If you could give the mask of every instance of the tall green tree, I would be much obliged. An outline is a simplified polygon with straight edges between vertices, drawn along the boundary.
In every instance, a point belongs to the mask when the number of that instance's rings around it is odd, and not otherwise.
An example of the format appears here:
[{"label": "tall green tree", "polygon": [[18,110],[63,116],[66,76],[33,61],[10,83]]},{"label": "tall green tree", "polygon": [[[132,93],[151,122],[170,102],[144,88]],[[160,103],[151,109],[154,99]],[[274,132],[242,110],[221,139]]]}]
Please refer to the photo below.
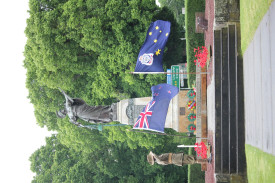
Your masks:
[{"label": "tall green tree", "polygon": [[[57,94],[57,88],[60,87],[72,96],[80,97],[87,101],[90,105],[109,104],[123,98],[147,96],[151,94],[150,88],[151,86],[165,81],[165,76],[158,76],[146,75],[134,76],[127,73],[134,70],[137,57],[140,48],[144,42],[147,30],[151,22],[160,19],[167,20],[172,23],[172,27],[164,58],[164,68],[168,67],[173,64],[181,61],[181,51],[182,45],[179,39],[179,27],[176,22],[172,13],[166,8],[161,9],[155,5],[155,0],[85,0],[63,0],[59,1],[55,0],[51,1],[43,0],[30,0],[30,14],[25,32],[28,39],[25,48],[25,56],[24,65],[27,70],[27,87],[29,90],[29,97],[32,103],[34,103],[37,122],[40,126],[46,126],[52,130],[57,130],[59,127],[53,117],[55,111],[60,107],[62,99],[62,95]],[[40,90],[47,91],[41,96]],[[37,99],[38,96],[43,97],[43,100]]]},{"label": "tall green tree", "polygon": [[81,152],[77,152],[61,144],[54,134],[52,137],[46,138],[46,145],[37,150],[32,154],[30,158],[31,164],[31,170],[36,174],[34,177],[32,182],[37,183],[64,182],[92,182],[93,173],[86,168],[86,163],[83,161]]},{"label": "tall green tree", "polygon": [[46,138],[46,145],[35,151],[30,157],[31,165],[31,170],[36,173],[32,182],[42,183],[53,182],[126,182],[143,182],[147,183],[156,182],[178,182],[186,180],[186,167],[168,166],[164,166],[158,165],[152,166],[147,163],[146,156],[148,152],[147,148],[140,147],[136,149],[130,149],[126,143],[122,143],[118,141],[103,144],[96,141],[93,142],[99,144],[99,148],[95,151],[87,153],[78,148],[78,151],[61,144],[58,137],[54,135],[51,137]]},{"label": "tall green tree", "polygon": [[182,14],[182,8],[186,7],[185,6],[185,1],[183,0],[158,0],[161,6],[162,7],[166,7],[172,11],[174,15],[176,20],[181,27],[182,30],[185,30],[185,14]]}]

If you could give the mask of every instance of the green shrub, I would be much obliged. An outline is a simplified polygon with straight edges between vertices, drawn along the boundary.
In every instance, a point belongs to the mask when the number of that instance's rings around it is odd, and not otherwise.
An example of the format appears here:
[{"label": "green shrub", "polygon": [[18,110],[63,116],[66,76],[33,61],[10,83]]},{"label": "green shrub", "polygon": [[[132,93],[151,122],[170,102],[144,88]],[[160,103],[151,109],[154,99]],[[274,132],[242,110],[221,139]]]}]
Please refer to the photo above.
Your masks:
[{"label": "green shrub", "polygon": [[[195,13],[198,12],[204,12],[205,10],[205,1],[203,0],[185,0],[185,12],[186,12],[185,16],[186,30],[185,34],[186,40],[186,51],[188,67],[187,71],[190,72],[196,72],[196,67],[194,62],[195,58],[194,53],[194,48],[196,48],[199,46],[204,46],[204,36],[203,34],[195,33]],[[194,84],[196,79],[196,75],[192,74],[193,75],[188,75],[188,87],[192,87],[192,84]]]},{"label": "green shrub", "polygon": [[[205,181],[205,172],[201,171],[201,165],[199,164],[194,164],[192,165],[188,165],[188,183],[201,183]],[[195,155],[196,154],[194,150],[194,148],[189,148],[188,154],[191,155],[191,154]]]}]

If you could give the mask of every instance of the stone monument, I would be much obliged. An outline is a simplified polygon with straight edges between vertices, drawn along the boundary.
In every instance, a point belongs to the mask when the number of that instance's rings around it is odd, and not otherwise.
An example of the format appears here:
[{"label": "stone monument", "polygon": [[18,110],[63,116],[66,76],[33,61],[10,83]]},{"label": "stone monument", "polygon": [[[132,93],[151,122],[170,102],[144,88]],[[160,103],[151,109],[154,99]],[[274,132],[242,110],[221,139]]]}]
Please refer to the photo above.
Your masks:
[{"label": "stone monument", "polygon": [[[143,97],[141,98],[134,98],[122,100],[117,103],[116,102],[117,109],[116,116],[117,114],[117,119],[120,123],[130,125],[134,125],[139,115],[142,111],[145,106],[151,101],[152,97]],[[165,127],[166,128],[172,128],[177,131],[179,131],[179,106],[178,108],[179,98],[177,94],[170,102],[166,118]]]}]

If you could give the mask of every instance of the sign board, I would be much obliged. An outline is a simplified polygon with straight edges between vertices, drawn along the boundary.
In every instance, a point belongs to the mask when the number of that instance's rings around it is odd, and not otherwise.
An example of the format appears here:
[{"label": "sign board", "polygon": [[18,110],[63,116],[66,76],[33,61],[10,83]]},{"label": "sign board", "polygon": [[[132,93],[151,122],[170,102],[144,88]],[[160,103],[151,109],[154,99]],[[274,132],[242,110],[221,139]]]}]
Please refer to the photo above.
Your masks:
[{"label": "sign board", "polygon": [[173,85],[172,84],[171,73],[171,69],[167,69],[167,84]]},{"label": "sign board", "polygon": [[[178,64],[180,65],[180,72],[183,73],[187,73],[187,63]],[[183,79],[187,79],[187,74],[182,74]]]},{"label": "sign board", "polygon": [[172,67],[171,65],[172,80],[172,85],[177,87],[180,88],[180,75],[179,77],[180,66],[178,65],[173,65]]},{"label": "sign board", "polygon": [[185,8],[182,8],[182,14],[185,14]]}]

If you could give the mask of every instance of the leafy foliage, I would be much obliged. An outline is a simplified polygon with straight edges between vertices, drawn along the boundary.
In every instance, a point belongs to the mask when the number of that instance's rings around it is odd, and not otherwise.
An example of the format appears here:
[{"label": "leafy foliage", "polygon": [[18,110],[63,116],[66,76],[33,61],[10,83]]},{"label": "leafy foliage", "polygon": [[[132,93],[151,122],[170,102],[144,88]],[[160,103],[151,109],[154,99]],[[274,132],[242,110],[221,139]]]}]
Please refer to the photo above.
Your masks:
[{"label": "leafy foliage", "polygon": [[182,8],[186,7],[185,6],[185,1],[183,0],[158,0],[161,6],[162,7],[166,7],[172,11],[174,15],[176,20],[180,26],[182,31],[184,31],[185,25],[185,16],[186,15],[182,14]]},{"label": "leafy foliage", "polygon": [[166,166],[157,165],[152,166],[147,163],[146,156],[148,152],[147,148],[140,147],[136,149],[132,149],[128,147],[127,143],[122,143],[118,141],[115,141],[111,143],[103,143],[98,141],[94,141],[94,146],[98,147],[96,151],[89,152],[84,148],[91,148],[89,147],[81,146],[81,149],[76,150],[61,144],[59,139],[59,135],[54,135],[51,137],[46,138],[46,145],[35,151],[30,157],[31,165],[31,170],[36,173],[32,182],[110,182],[126,182],[130,181],[137,182],[177,182],[185,180],[187,168],[186,167]]},{"label": "leafy foliage", "polygon": [[36,175],[32,182],[44,182],[42,183],[51,182],[90,182],[93,176],[92,172],[88,171],[86,163],[79,157],[83,157],[81,152],[77,152],[68,148],[60,143],[54,134],[52,137],[46,138],[46,146],[43,146],[32,154],[30,158],[31,164],[31,170],[36,173]]}]

